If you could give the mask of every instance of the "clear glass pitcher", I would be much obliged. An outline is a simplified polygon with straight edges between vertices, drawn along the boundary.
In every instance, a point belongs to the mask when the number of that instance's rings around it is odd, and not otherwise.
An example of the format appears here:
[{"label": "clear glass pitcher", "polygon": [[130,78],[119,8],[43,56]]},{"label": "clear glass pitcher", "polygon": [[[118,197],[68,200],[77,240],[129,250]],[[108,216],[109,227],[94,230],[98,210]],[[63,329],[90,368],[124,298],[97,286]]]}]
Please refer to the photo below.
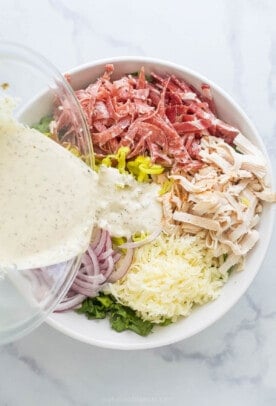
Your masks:
[{"label": "clear glass pitcher", "polygon": [[[70,143],[78,148],[88,165],[92,167],[93,154],[91,141],[84,117],[78,102],[70,86],[56,68],[42,56],[22,46],[5,42],[0,44],[0,96],[9,95],[16,98],[18,103],[15,112],[16,118],[21,122],[30,126],[39,121],[42,117],[51,113],[57,97],[71,108],[70,120],[74,120],[75,135],[70,134]],[[56,306],[69,287],[79,267],[81,255],[65,262],[41,268],[22,270],[10,270],[6,272],[0,272],[0,344],[4,344],[22,336],[35,328],[44,321],[47,316]]]}]

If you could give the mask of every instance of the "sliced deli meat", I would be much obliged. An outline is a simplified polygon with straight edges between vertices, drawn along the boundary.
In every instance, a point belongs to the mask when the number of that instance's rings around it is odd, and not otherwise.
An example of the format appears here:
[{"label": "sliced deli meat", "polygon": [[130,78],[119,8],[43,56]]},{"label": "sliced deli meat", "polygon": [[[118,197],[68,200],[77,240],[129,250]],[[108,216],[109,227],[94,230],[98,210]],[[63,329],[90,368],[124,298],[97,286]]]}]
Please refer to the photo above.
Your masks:
[{"label": "sliced deli meat", "polygon": [[[179,169],[196,170],[202,167],[201,146],[201,139],[205,134],[223,138],[228,144],[232,144],[239,131],[219,119],[215,116],[215,107],[210,87],[207,83],[202,85],[201,93],[183,80],[175,77],[175,75],[151,73],[150,77],[146,76],[143,66],[139,73],[125,75],[119,79],[112,81],[113,65],[107,64],[103,75],[85,89],[80,89],[75,92],[84,112],[88,123],[95,152],[98,157],[116,153],[121,145],[130,147],[129,159],[141,155],[149,155],[154,163],[155,162],[171,168],[176,173]],[[64,107],[55,111],[56,132],[62,130],[70,112],[67,107]],[[67,134],[71,132],[69,127]]]}]

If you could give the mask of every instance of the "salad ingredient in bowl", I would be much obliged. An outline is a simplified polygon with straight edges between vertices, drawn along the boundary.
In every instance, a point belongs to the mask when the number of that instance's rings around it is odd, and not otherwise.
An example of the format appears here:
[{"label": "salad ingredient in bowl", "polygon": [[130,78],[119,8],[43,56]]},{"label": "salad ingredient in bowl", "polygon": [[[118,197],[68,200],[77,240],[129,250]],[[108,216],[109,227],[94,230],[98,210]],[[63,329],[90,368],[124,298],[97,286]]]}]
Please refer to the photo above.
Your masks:
[{"label": "salad ingredient in bowl", "polygon": [[[256,227],[261,217],[263,201],[272,202],[276,200],[267,181],[267,163],[263,153],[235,128],[218,118],[210,86],[202,83],[200,92],[176,75],[152,73],[146,76],[143,66],[138,72],[129,73],[112,82],[113,65],[107,64],[103,75],[86,87],[75,92],[87,119],[94,148],[99,176],[103,176],[105,189],[110,191],[112,205],[108,205],[106,199],[99,205],[98,218],[98,229],[82,262],[82,266],[67,296],[56,311],[62,311],[74,308],[80,313],[84,313],[89,319],[109,316],[112,328],[118,331],[130,329],[141,335],[149,334],[154,325],[167,325],[189,315],[193,307],[214,300],[231,273],[243,270],[245,257],[260,238]],[[70,112],[64,108],[56,110],[51,126],[53,138],[56,131],[62,131]],[[122,307],[144,323],[151,322],[146,329],[130,328],[132,324],[122,321]],[[107,259],[111,265],[106,273]],[[113,322],[120,319],[119,327]],[[131,196],[133,184],[135,193]],[[144,207],[153,210],[147,212]]]}]

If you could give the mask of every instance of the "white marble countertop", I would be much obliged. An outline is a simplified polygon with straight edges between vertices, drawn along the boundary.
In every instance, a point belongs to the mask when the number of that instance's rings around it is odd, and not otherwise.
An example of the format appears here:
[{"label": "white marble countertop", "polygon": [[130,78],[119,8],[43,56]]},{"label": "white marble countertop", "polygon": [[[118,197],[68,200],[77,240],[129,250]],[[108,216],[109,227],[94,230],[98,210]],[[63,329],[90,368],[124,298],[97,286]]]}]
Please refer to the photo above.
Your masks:
[{"label": "white marble countertop", "polygon": [[[276,257],[274,249],[276,242],[276,231],[272,243],[259,274],[246,294],[230,312],[213,326],[194,337],[174,345],[155,350],[124,352],[100,349],[77,342],[44,325],[27,337],[13,344],[0,348],[0,406],[97,405],[197,405],[274,406],[276,402]],[[227,0],[223,1],[147,0],[134,1],[130,0],[40,0],[1,0],[0,27],[0,38],[23,43],[41,52],[62,71],[75,65],[98,58],[120,55],[143,55],[163,58],[191,67],[218,83],[238,101],[254,122],[264,139],[276,171],[276,23],[276,4],[274,0]]]}]

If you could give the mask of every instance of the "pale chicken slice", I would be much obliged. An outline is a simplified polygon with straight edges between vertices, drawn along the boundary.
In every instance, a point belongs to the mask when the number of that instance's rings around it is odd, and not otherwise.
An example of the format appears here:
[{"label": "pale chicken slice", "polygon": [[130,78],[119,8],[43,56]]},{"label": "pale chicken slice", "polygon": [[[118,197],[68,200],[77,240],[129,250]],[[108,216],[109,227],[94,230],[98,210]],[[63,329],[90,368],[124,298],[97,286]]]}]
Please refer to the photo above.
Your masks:
[{"label": "pale chicken slice", "polygon": [[203,217],[197,216],[183,212],[175,211],[173,214],[173,218],[174,220],[192,225],[214,231],[219,232],[220,228],[219,222]]},{"label": "pale chicken slice", "polygon": [[219,268],[219,272],[224,273],[226,273],[232,267],[240,262],[240,255],[230,254],[225,261]]},{"label": "pale chicken slice", "polygon": [[253,248],[259,238],[259,232],[253,228],[259,223],[262,207],[262,201],[276,202],[276,195],[271,190],[266,180],[267,170],[266,160],[262,153],[248,140],[239,133],[235,140],[238,151],[226,143],[223,139],[207,135],[202,138],[200,155],[206,165],[193,175],[186,172],[169,177],[175,181],[172,188],[163,199],[163,211],[167,226],[167,230],[174,225],[184,233],[196,234],[204,230],[206,241],[206,246],[213,249],[216,256],[227,254],[227,259],[220,269],[227,270],[233,266],[240,267],[244,256]]}]

